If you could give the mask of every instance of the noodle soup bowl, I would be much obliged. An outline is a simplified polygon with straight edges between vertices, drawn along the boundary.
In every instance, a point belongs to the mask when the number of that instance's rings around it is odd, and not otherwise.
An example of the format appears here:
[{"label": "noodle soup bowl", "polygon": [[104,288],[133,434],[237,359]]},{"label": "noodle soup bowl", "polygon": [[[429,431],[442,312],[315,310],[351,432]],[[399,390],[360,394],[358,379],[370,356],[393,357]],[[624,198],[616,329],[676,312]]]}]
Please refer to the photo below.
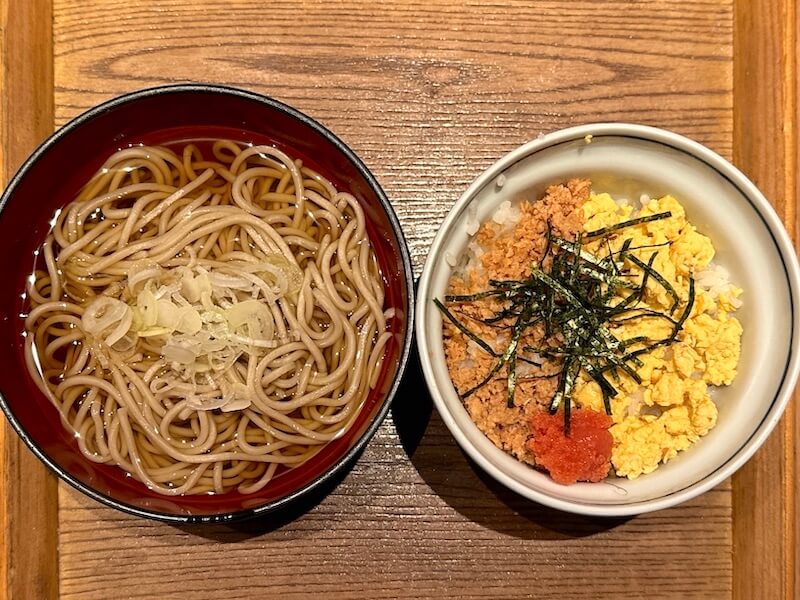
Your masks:
[{"label": "noodle soup bowl", "polygon": [[[55,133],[34,152],[6,187],[0,200],[0,269],[8,281],[0,300],[3,318],[0,322],[0,356],[4,366],[0,380],[0,405],[21,439],[47,465],[73,487],[100,502],[135,515],[174,522],[216,522],[247,518],[278,510],[314,493],[326,491],[371,439],[388,411],[410,352],[414,292],[408,250],[394,211],[375,177],[347,145],[320,124],[291,107],[261,95],[227,87],[204,85],[178,85],[142,90],[111,100],[82,114]],[[92,462],[80,451],[77,436],[62,423],[59,412],[37,386],[26,370],[24,316],[30,308],[25,286],[35,264],[42,265],[38,252],[59,210],[74,200],[80,190],[110,155],[124,148],[226,138],[244,144],[271,146],[324,176],[339,190],[349,191],[364,214],[365,227],[383,278],[384,308],[390,311],[388,340],[376,373],[370,374],[372,386],[345,431],[323,445],[310,459],[295,468],[279,470],[266,487],[251,493],[228,492],[190,495],[160,495],[115,465]]]},{"label": "noodle soup bowl", "polygon": [[[424,376],[439,413],[462,449],[486,472],[512,490],[532,500],[565,511],[594,516],[625,516],[667,508],[694,498],[728,478],[751,457],[778,423],[796,384],[800,362],[800,315],[798,308],[800,281],[795,250],[778,216],[760,191],[729,162],[696,142],[667,131],[644,126],[612,123],[581,126],[545,135],[509,153],[478,177],[456,203],[438,231],[419,282],[416,329]],[[540,199],[548,186],[578,177],[589,178],[595,191],[609,193],[616,199],[638,200],[643,193],[654,199],[670,193],[685,207],[688,220],[711,239],[716,250],[715,262],[729,270],[731,280],[744,290],[742,307],[735,313],[744,328],[738,374],[731,385],[713,389],[711,396],[718,408],[717,425],[697,443],[651,473],[632,480],[611,475],[603,482],[562,485],[494,446],[471,419],[451,381],[445,361],[442,316],[432,300],[443,298],[453,271],[478,224],[490,220],[504,201]]]}]

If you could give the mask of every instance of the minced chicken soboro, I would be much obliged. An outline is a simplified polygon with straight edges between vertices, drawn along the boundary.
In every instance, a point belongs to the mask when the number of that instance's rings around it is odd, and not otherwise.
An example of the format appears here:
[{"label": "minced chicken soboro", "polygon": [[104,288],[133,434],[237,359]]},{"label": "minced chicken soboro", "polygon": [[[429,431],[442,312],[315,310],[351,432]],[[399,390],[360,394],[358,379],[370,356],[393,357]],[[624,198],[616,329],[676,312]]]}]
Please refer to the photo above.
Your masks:
[{"label": "minced chicken soboro", "polygon": [[[487,289],[490,280],[520,280],[529,277],[531,264],[540,262],[546,250],[548,222],[552,233],[564,239],[573,239],[582,228],[584,220],[581,207],[589,199],[591,182],[585,179],[575,179],[564,184],[549,187],[541,201],[523,201],[518,205],[519,213],[509,214],[505,223],[490,221],[482,224],[468,250],[465,263],[459,266],[451,279],[448,294],[468,294]],[[499,448],[527,463],[536,465],[533,454],[527,443],[531,435],[530,422],[536,413],[546,409],[556,390],[558,377],[542,377],[556,371],[558,367],[550,361],[543,361],[541,368],[520,361],[517,365],[517,384],[514,407],[509,407],[506,402],[507,382],[501,374],[464,399],[464,404],[472,419],[483,433]],[[478,385],[497,361],[449,322],[445,320],[443,330],[446,361],[451,378],[457,390],[461,393]],[[501,305],[499,301],[489,300],[478,303],[466,303],[458,306],[459,315],[468,318],[470,329],[499,353],[509,345],[509,334],[473,319],[492,317]],[[544,337],[544,326],[527,330],[520,341],[520,346],[540,346]]]}]

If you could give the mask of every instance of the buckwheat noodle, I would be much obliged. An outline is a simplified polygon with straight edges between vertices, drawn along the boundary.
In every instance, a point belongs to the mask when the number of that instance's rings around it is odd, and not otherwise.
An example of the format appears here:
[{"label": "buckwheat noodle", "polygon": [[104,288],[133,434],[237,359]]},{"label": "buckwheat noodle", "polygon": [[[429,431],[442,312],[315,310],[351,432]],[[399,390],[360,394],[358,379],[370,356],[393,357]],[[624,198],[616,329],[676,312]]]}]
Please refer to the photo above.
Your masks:
[{"label": "buckwheat noodle", "polygon": [[260,491],[280,468],[300,465],[351,426],[378,375],[390,333],[386,325],[393,311],[384,311],[384,283],[367,234],[364,212],[354,197],[276,148],[215,140],[204,156],[198,143],[169,147],[132,147],[113,154],[69,206],[60,211],[40,251],[41,267],[30,276],[28,291],[31,308],[25,320],[27,368],[41,390],[59,410],[64,424],[73,430],[81,451],[89,460],[118,466],[154,491],[167,495]]}]

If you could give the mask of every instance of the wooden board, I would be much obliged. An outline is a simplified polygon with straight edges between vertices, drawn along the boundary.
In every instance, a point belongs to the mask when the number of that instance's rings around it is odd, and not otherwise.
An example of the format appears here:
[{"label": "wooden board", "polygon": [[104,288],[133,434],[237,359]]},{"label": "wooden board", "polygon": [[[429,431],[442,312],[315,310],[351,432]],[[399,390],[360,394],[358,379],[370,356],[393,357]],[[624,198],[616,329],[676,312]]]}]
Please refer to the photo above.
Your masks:
[{"label": "wooden board", "polygon": [[[61,0],[34,2],[0,1],[3,10],[2,143],[6,176],[54,122],[57,126],[100,101],[126,91],[168,82],[208,81],[235,85],[277,97],[320,120],[347,141],[377,175],[393,202],[409,240],[418,273],[439,221],[470,181],[500,155],[539,134],[583,122],[619,120],[662,126],[690,136],[738,163],[771,196],[791,231],[796,228],[797,173],[796,0],[584,1],[489,2],[466,5],[443,1],[262,3],[258,0],[227,1]],[[594,520],[562,514],[525,501],[492,482],[463,456],[428,400],[418,367],[413,365],[391,414],[358,463],[331,492],[297,511],[238,526],[180,528],[120,515],[60,485],[57,500],[46,494],[53,484],[46,476],[22,477],[34,462],[5,431],[0,472],[2,507],[0,577],[10,598],[292,597],[327,594],[355,597],[509,597],[794,598],[797,575],[794,473],[795,412],[792,408],[779,430],[740,475],[684,506],[630,519]],[[19,499],[22,486],[44,500],[34,506]],[[53,78],[30,79],[51,67]],[[23,472],[14,467],[19,456],[28,461]]]},{"label": "wooden board", "polygon": [[[798,18],[796,1],[789,0],[738,2],[736,16],[734,88],[734,162],[741,167],[770,199],[797,245],[798,167],[798,115],[797,44]],[[735,577],[735,595],[740,598],[795,598],[799,592],[797,545],[797,491],[796,460],[798,413],[796,399],[788,408],[782,422],[758,454],[734,476],[734,572],[749,573],[755,561],[759,564],[759,576]]]},{"label": "wooden board", "polygon": [[[4,419],[0,426],[0,598],[5,594],[14,599],[55,597],[58,587],[58,500],[56,479],[21,442]],[[53,103],[52,16],[49,2],[14,3],[0,2],[0,115],[0,181],[5,183],[33,149],[53,130]],[[12,374],[3,369],[2,378]]]}]

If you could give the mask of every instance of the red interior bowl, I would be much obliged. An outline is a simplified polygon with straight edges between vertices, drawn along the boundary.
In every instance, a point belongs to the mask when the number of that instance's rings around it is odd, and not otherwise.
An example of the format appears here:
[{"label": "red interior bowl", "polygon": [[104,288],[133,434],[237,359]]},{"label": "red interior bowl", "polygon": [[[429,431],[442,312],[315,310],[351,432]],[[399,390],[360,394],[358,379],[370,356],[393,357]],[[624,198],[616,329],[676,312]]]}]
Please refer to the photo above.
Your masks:
[{"label": "red interior bowl", "polygon": [[[360,159],[336,136],[309,117],[271,98],[231,88],[205,85],[178,85],[143,90],[111,100],[77,117],[44,142],[20,169],[0,198],[0,271],[7,283],[0,299],[0,364],[4,365],[0,379],[0,404],[13,427],[33,452],[67,482],[96,500],[136,515],[177,522],[205,522],[246,518],[280,508],[318,487],[341,471],[367,443],[386,415],[405,367],[410,349],[413,313],[413,289],[409,253],[398,221],[382,188]],[[23,353],[23,290],[34,263],[34,252],[45,238],[53,212],[71,201],[82,186],[112,152],[134,144],[160,144],[187,139],[223,137],[248,142],[273,144],[328,177],[340,189],[348,189],[362,204],[368,219],[368,232],[376,250],[386,283],[386,307],[395,307],[398,318],[391,320],[394,333],[377,386],[373,389],[353,426],[302,466],[283,472],[259,493],[167,497],[156,494],[115,466],[99,465],[84,458],[70,432],[62,426],[58,413],[27,375]]]}]

